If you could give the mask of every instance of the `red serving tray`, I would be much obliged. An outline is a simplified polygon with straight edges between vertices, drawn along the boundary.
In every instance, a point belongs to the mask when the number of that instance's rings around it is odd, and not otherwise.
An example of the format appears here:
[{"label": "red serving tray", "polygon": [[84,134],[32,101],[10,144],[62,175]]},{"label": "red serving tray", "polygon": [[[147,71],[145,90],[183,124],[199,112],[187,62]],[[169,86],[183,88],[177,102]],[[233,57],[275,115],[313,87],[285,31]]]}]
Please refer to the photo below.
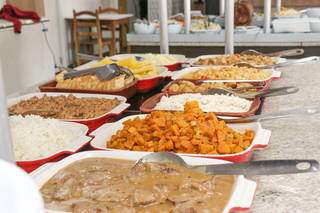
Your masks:
[{"label": "red serving tray", "polygon": [[137,92],[137,81],[134,81],[126,86],[125,88],[116,90],[97,90],[79,89],[56,88],[57,83],[55,80],[52,80],[40,86],[39,87],[40,91],[43,92],[55,92],[74,93],[82,93],[101,94],[105,94],[118,95],[126,97],[128,99],[134,96]]},{"label": "red serving tray", "polygon": [[[241,113],[223,112],[213,112],[217,115],[222,116],[241,117],[247,117],[255,114],[259,109],[261,105],[261,101],[259,97],[256,97],[253,101],[249,111]],[[157,103],[160,102],[161,97],[165,95],[172,96],[172,94],[160,93],[159,93],[155,95],[146,100],[140,107],[140,111],[145,113],[149,113],[153,111]]]},{"label": "red serving tray", "polygon": [[90,135],[89,136],[88,131],[87,136],[91,138],[88,142],[85,143],[76,150],[74,151],[62,151],[55,154],[49,157],[31,161],[17,161],[16,164],[18,166],[28,173],[29,173],[46,163],[51,162],[55,162],[59,161],[72,154],[74,154],[78,152],[89,145],[92,139],[94,137]]},{"label": "red serving tray", "polygon": [[[172,81],[165,86],[161,91],[161,92],[166,93],[172,95],[176,94],[180,94],[184,92],[171,92],[169,89],[172,84],[177,83],[181,81],[189,81],[195,83],[197,85],[203,84],[201,83],[197,83],[197,80],[190,80],[178,79],[173,81]],[[243,83],[248,83],[254,85],[252,86],[258,85],[262,83],[263,83],[263,87],[262,88],[257,90],[258,91],[263,91],[269,89],[271,86],[271,82],[273,81],[268,81],[264,82],[240,82]]]},{"label": "red serving tray", "polygon": [[138,80],[137,85],[137,92],[142,93],[147,93],[154,89],[161,84],[166,77],[160,76],[158,77],[148,79],[144,79]]}]

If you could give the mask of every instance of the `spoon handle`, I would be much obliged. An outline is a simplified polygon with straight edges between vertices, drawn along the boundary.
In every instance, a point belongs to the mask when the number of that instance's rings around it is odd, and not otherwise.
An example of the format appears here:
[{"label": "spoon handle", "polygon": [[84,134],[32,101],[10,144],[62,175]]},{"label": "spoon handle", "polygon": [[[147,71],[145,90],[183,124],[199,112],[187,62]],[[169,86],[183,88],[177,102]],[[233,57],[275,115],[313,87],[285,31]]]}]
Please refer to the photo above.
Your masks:
[{"label": "spoon handle", "polygon": [[319,172],[319,165],[318,161],[314,160],[265,160],[263,161],[253,161],[244,163],[226,164],[215,165],[197,166],[191,167],[193,170],[209,174],[218,175],[270,175],[293,174],[298,173]]},{"label": "spoon handle", "polygon": [[243,98],[254,98],[257,96],[263,97],[267,97],[278,96],[291,94],[295,93],[299,91],[299,88],[295,87],[282,87],[278,88],[273,88],[263,91],[261,91],[253,93],[242,94],[240,93],[236,95]]},{"label": "spoon handle", "polygon": [[289,110],[271,113],[269,113],[242,118],[232,119],[225,119],[223,120],[227,123],[241,123],[254,122],[264,120],[268,120],[282,118],[289,117],[297,115],[311,115],[315,114],[320,113],[320,106],[307,106],[309,107],[304,107],[296,109]]},{"label": "spoon handle", "polygon": [[272,57],[285,57],[296,56],[304,54],[304,49],[298,48],[296,49],[292,49],[288,50],[280,51],[275,52],[266,54],[265,55]]},{"label": "spoon handle", "polygon": [[312,57],[308,57],[300,59],[287,62],[277,64],[268,66],[265,67],[268,68],[274,68],[283,67],[299,64],[303,64],[315,62],[319,62],[320,61],[320,57],[316,56],[310,56]]}]

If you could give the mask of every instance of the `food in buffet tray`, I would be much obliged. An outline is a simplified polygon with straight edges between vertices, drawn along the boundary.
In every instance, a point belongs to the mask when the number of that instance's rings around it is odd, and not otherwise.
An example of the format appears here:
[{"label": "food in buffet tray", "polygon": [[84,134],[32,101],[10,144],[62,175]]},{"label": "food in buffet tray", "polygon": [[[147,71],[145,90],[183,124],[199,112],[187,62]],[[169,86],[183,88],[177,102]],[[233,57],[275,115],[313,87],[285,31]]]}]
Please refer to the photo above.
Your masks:
[{"label": "food in buffet tray", "polygon": [[88,119],[98,117],[112,110],[112,109],[120,104],[120,101],[117,99],[95,98],[78,98],[73,95],[63,96],[65,95],[55,96],[49,96],[45,95],[39,98],[40,97],[35,96],[29,99],[21,101],[18,103],[10,107],[8,110],[10,115],[23,115],[26,113],[31,114],[35,114],[39,115],[43,117],[47,117],[59,119]]},{"label": "food in buffet tray", "polygon": [[80,213],[81,212],[172,212],[205,212],[218,213],[223,212],[230,199],[235,183],[235,176],[215,176],[194,172],[181,166],[167,163],[155,164],[157,163],[145,163],[132,168],[135,162],[133,161],[105,158],[88,158],[79,160],[60,170],[40,188],[44,200],[46,209],[59,211]]},{"label": "food in buffet tray", "polygon": [[162,96],[160,102],[157,103],[154,109],[157,110],[184,111],[184,106],[187,102],[192,101],[197,101],[201,110],[205,112],[230,112],[235,113],[248,112],[253,102],[242,98],[231,95],[216,94],[212,95],[203,95],[199,93],[186,93],[182,94],[170,96]]},{"label": "food in buffet tray", "polygon": [[191,27],[191,31],[193,32],[202,31],[219,31],[221,30],[221,26],[218,24],[211,22],[198,21],[193,23],[192,23]]},{"label": "food in buffet tray", "polygon": [[[170,85],[169,84],[168,91],[170,92],[181,93],[190,92],[204,92],[210,90],[208,89],[220,88],[235,89],[245,87],[249,87],[253,86],[253,85],[249,83],[229,82],[206,83],[203,83],[197,84],[190,81],[182,80],[178,80],[180,81],[175,82]],[[246,89],[238,91],[241,92],[254,92],[257,90],[255,89],[251,89],[247,90]]]},{"label": "food in buffet tray", "polygon": [[148,53],[150,54],[142,54],[138,56],[140,56],[148,61],[149,61],[154,64],[158,66],[165,65],[170,65],[178,63],[180,61],[177,58],[171,55],[165,54],[154,54]]},{"label": "food in buffet tray", "polygon": [[295,8],[290,8],[282,7],[281,8],[280,12],[275,12],[274,15],[277,16],[281,17],[282,16],[286,17],[286,16],[288,17],[293,16],[295,17],[300,16],[300,12],[294,9]]},{"label": "food in buffet tray", "polygon": [[271,58],[273,57],[258,55],[248,55],[238,54],[235,54],[231,55],[220,55],[209,57],[201,58],[194,64],[199,65],[233,65],[240,62],[247,62],[254,65],[271,65],[276,63],[275,59]]},{"label": "food in buffet tray", "polygon": [[80,137],[86,134],[83,130],[83,127],[78,124],[73,124],[71,123],[67,125],[63,122],[58,120],[52,119],[46,119],[39,116],[30,115],[25,117],[19,116],[10,116],[10,121],[11,133],[14,149],[14,153],[17,161],[26,161],[38,159],[45,157],[50,156],[62,150],[66,147],[70,146],[76,140]]},{"label": "food in buffet tray", "polygon": [[266,70],[257,69],[253,68],[241,67],[232,66],[228,67],[208,67],[204,69],[203,68],[198,70],[194,72],[191,72],[181,76],[180,78],[183,79],[195,79],[193,80],[202,79],[223,80],[262,80],[266,79],[271,76],[270,75]]},{"label": "food in buffet tray", "polygon": [[134,75],[137,79],[146,78],[155,76],[159,74],[159,71],[157,67],[152,62],[147,60],[139,61],[134,57],[128,57],[130,58],[123,59],[118,61],[117,63],[120,67],[121,66],[128,68]]},{"label": "food in buffet tray", "polygon": [[110,80],[105,81],[101,81],[96,75],[89,75],[81,76],[70,79],[64,79],[64,74],[67,71],[63,71],[56,75],[56,80],[57,82],[56,86],[57,88],[70,89],[76,89],[97,90],[105,90],[112,91],[122,89],[134,82],[135,80],[134,76],[127,76],[123,74],[114,78]]},{"label": "food in buffet tray", "polygon": [[137,118],[125,121],[123,128],[114,135],[106,143],[107,148],[138,151],[148,151],[152,152],[171,151],[181,153],[206,154],[229,154],[242,152],[250,146],[255,134],[252,130],[248,129],[241,133],[234,130],[223,121],[218,120],[214,113],[205,113],[200,109],[197,101],[186,102],[186,104],[183,112],[153,111],[143,119]]}]

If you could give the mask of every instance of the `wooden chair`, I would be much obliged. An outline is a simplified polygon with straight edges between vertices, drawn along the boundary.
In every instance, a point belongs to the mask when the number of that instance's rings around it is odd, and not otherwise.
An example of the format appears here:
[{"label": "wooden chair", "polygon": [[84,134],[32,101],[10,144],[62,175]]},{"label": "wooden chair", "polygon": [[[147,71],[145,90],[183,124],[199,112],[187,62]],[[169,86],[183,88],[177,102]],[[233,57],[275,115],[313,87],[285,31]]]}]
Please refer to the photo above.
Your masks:
[{"label": "wooden chair", "polygon": [[[73,38],[74,50],[76,65],[80,65],[83,61],[79,56],[81,45],[91,46],[93,51],[96,44],[98,47],[98,53],[99,57],[103,57],[104,49],[105,47],[111,48],[112,48],[111,41],[110,39],[103,38],[99,16],[97,10],[96,12],[86,11],[77,12],[73,9]],[[90,17],[87,21],[83,16]]]},{"label": "wooden chair", "polygon": [[[129,23],[121,23],[123,24],[118,24],[115,29],[111,29],[110,26],[106,25],[107,24],[102,24],[102,28],[101,26],[102,31],[111,31],[112,36],[115,36],[115,32],[112,32],[113,30],[118,31],[119,31],[119,39],[115,39],[118,40],[120,44],[120,48],[128,47],[127,46],[126,33],[129,32]],[[122,13],[122,9],[120,7],[119,9],[113,8],[103,8],[100,6],[97,11],[98,11],[98,14],[113,13],[117,14],[121,14]]]}]

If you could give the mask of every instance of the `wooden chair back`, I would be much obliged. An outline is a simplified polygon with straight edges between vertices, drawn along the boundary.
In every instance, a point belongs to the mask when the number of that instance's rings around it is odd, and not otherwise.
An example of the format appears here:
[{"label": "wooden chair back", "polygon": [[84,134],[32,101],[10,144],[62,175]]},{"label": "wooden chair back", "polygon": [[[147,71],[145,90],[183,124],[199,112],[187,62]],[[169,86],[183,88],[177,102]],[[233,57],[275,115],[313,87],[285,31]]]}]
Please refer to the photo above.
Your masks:
[{"label": "wooden chair back", "polygon": [[[99,16],[97,12],[85,11],[75,12],[77,11],[73,10],[73,30],[76,37],[78,37],[78,38],[83,36],[88,37],[94,37],[99,38],[101,35],[101,28]],[[96,28],[96,31],[83,31],[83,29],[87,29],[89,28]],[[80,19],[81,17],[86,16],[89,18],[89,17],[91,18],[87,20],[83,19]]]},{"label": "wooden chair back", "polygon": [[121,14],[121,7],[120,9],[112,8],[105,8],[99,7],[97,11],[98,11],[99,14],[108,13],[112,13]]}]

